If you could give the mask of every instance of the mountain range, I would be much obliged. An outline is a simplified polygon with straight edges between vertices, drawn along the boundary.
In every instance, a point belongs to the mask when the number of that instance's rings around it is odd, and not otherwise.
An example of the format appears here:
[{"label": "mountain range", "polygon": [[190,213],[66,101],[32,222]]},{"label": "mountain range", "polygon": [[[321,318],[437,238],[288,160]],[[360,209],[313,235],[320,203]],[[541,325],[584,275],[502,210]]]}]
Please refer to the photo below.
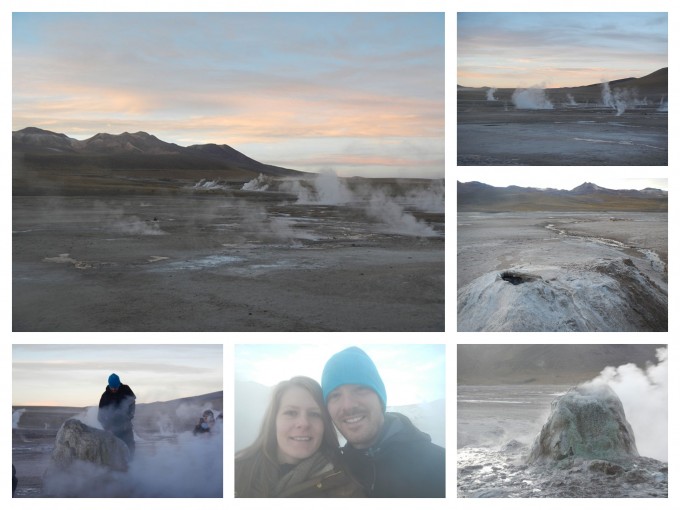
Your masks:
[{"label": "mountain range", "polygon": [[[630,77],[609,81],[609,85],[612,90],[619,89],[629,91],[636,94],[639,99],[646,97],[650,100],[657,101],[668,97],[668,66],[641,77]],[[568,93],[578,102],[583,102],[600,98],[602,93],[602,83],[596,83],[587,85],[571,87],[551,88],[545,88],[547,96],[551,99],[564,98]],[[464,92],[469,99],[486,99],[486,91],[491,87],[466,87],[458,84],[458,92]],[[509,100],[516,88],[497,88],[493,95],[500,100]]]},{"label": "mountain range", "polygon": [[465,183],[457,182],[457,204],[459,212],[471,211],[486,212],[525,211],[642,211],[657,212],[668,211],[668,191],[653,188],[620,190],[608,189],[589,182],[584,183],[570,190],[546,189],[515,186],[497,187],[474,181]]},{"label": "mountain range", "polygon": [[457,381],[459,385],[539,384],[576,384],[590,380],[595,377],[607,366],[617,367],[631,362],[644,369],[648,363],[656,364],[656,349],[665,346],[660,345],[572,344],[553,345],[539,344],[498,344],[459,344],[457,351]]},{"label": "mountain range", "polygon": [[138,179],[177,179],[197,182],[201,178],[231,180],[245,182],[262,174],[281,177],[305,175],[305,172],[261,163],[225,144],[204,144],[185,147],[163,141],[151,134],[144,132],[113,134],[99,133],[85,140],[77,140],[66,135],[34,127],[29,127],[12,132],[13,168],[13,187],[16,194],[27,188],[32,190],[59,185],[65,186],[91,184],[96,180],[98,185],[103,185],[102,180],[120,180],[121,176]]}]

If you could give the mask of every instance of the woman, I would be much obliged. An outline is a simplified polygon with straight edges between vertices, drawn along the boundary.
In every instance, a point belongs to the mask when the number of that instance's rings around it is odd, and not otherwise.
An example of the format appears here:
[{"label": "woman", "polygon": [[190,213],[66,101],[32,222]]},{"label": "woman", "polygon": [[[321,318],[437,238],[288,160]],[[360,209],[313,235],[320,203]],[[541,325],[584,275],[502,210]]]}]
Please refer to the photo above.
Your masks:
[{"label": "woman", "polygon": [[275,389],[259,435],[254,444],[236,454],[235,471],[235,497],[363,497],[364,493],[359,484],[341,468],[339,460],[339,443],[330,417],[325,406],[320,385],[311,378],[299,376],[278,384]]}]

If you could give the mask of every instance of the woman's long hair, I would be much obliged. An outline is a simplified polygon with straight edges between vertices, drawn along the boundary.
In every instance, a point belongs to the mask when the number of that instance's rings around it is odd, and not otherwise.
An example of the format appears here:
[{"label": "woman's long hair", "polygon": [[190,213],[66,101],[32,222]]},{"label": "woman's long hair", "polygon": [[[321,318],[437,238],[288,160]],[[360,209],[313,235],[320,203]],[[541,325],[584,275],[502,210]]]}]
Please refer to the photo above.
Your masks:
[{"label": "woman's long hair", "polygon": [[278,446],[276,434],[276,419],[284,393],[289,389],[296,386],[304,389],[309,392],[320,409],[324,426],[323,438],[319,449],[333,464],[337,464],[339,448],[339,442],[330,416],[327,410],[320,385],[313,379],[303,376],[297,376],[289,380],[280,382],[274,390],[258,436],[254,443],[236,454],[235,469],[235,489],[236,497],[270,497],[272,488],[276,486],[279,476]]}]

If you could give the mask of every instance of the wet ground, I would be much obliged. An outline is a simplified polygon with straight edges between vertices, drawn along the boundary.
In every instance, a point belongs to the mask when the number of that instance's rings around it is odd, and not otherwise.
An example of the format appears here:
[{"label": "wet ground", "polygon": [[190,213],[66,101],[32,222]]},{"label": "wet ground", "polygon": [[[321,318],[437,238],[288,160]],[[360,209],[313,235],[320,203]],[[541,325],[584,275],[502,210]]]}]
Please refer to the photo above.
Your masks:
[{"label": "wet ground", "polygon": [[668,111],[659,111],[658,106],[639,106],[627,109],[619,116],[612,108],[584,105],[556,105],[552,110],[517,110],[510,101],[492,101],[458,100],[458,165],[668,165]]},{"label": "wet ground", "polygon": [[569,466],[527,465],[525,461],[535,437],[548,416],[552,400],[568,391],[568,386],[517,385],[513,386],[458,386],[457,421],[458,439],[457,462],[458,497],[471,498],[483,497],[500,498],[541,498],[668,497],[668,464],[645,457],[638,457],[626,462],[608,463],[575,460]]},{"label": "wet ground", "polygon": [[[519,212],[515,213],[458,213],[458,326],[461,331],[495,330],[638,331],[667,331],[668,257],[668,226],[666,213],[591,213]],[[635,309],[642,313],[640,317],[624,314],[616,315],[616,310]],[[601,313],[595,317],[584,317],[591,311],[600,308]],[[523,285],[513,285],[513,277],[518,278]]]},{"label": "wet ground", "polygon": [[368,215],[361,205],[302,205],[276,194],[254,193],[231,194],[187,192],[171,196],[85,197],[13,197],[13,330],[20,331],[444,331],[444,213],[413,212],[411,216],[424,231],[413,233],[413,220],[403,232],[395,218],[387,222]]}]

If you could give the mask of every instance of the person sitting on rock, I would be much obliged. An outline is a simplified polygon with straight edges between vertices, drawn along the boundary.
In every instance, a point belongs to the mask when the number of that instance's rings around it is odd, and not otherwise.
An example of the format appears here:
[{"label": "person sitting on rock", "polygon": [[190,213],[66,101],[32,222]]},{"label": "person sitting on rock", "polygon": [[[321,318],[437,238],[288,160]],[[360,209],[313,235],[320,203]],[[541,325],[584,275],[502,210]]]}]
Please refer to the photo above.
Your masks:
[{"label": "person sitting on rock", "polygon": [[108,377],[108,384],[99,402],[98,419],[104,429],[112,433],[117,437],[126,443],[132,457],[135,450],[135,443],[132,422],[135,412],[135,404],[136,396],[128,385],[121,384],[119,376],[114,373]]},{"label": "person sitting on rock", "polygon": [[204,433],[210,433],[215,423],[214,413],[210,410],[205,410],[197,425],[195,427],[193,432],[195,436],[196,435]]}]

